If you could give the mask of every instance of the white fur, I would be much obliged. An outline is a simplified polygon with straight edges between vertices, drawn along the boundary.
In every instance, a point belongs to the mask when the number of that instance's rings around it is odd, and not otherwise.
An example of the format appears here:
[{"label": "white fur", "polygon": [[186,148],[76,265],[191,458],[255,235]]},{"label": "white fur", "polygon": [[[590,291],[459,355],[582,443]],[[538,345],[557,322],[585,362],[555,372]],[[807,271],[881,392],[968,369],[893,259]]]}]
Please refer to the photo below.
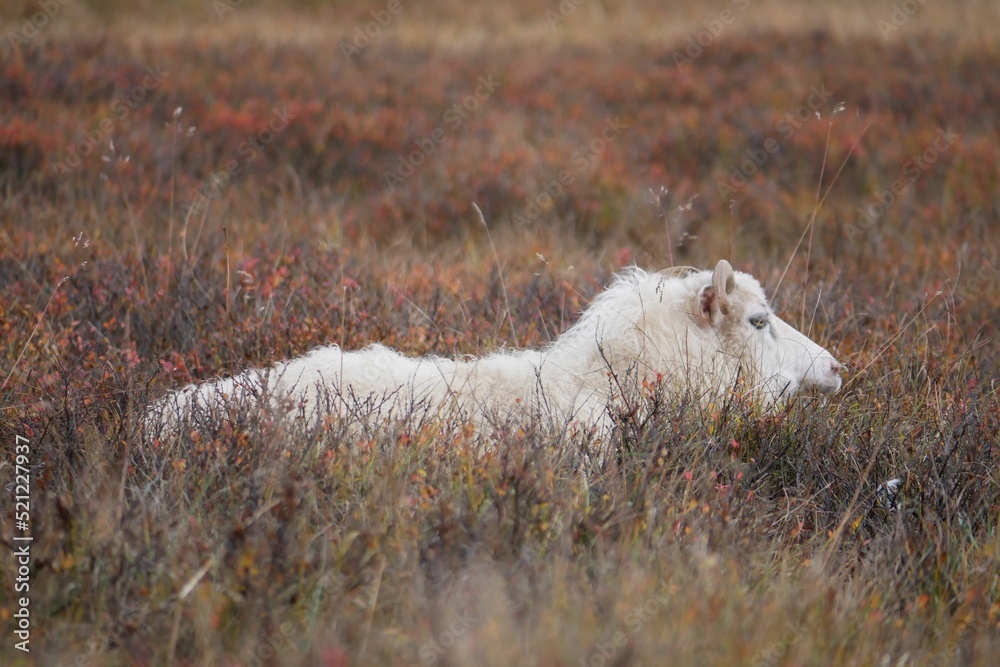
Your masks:
[{"label": "white fur", "polygon": [[[830,353],[772,314],[758,281],[721,261],[714,271],[680,270],[653,273],[634,267],[616,276],[571,328],[544,349],[505,351],[478,358],[455,360],[437,357],[410,358],[376,343],[359,351],[344,351],[336,346],[323,347],[267,370],[253,369],[234,377],[186,387],[164,398],[151,409],[153,420],[160,423],[180,418],[194,410],[209,410],[214,416],[235,401],[268,397],[267,407],[297,415],[313,423],[328,417],[383,425],[413,412],[470,419],[480,428],[542,418],[557,427],[582,426],[606,438],[614,424],[610,414],[639,404],[639,392],[662,381],[670,392],[688,392],[702,402],[718,401],[735,388],[770,407],[806,388],[836,391],[841,387],[840,366]],[[766,318],[765,328],[756,328],[749,318]]]}]

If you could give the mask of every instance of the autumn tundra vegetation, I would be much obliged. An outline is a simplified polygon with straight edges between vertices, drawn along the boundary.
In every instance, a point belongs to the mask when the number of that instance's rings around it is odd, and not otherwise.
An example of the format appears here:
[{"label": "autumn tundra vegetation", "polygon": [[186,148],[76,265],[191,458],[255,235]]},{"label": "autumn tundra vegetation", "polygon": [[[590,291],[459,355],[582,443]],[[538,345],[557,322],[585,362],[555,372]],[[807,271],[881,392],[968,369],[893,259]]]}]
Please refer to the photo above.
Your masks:
[{"label": "autumn tundra vegetation", "polygon": [[[4,556],[0,561],[0,663],[7,665],[585,665],[691,664],[944,666],[993,664],[1000,645],[1000,349],[996,110],[1000,102],[1000,10],[983,3],[644,2],[417,2],[18,0],[0,6],[0,484]],[[437,359],[441,368],[470,370],[472,403],[501,410],[434,412],[402,400],[380,413],[376,392],[348,391],[354,406],[305,419],[311,398],[272,403],[271,378],[319,350],[389,390],[409,385],[384,373]],[[474,370],[489,361],[523,370],[562,349],[574,400],[545,402],[546,364],[519,395],[494,390]],[[149,412],[179,403],[187,386],[227,389],[167,428],[150,427]],[[651,344],[649,320],[666,313],[688,333],[687,348]],[[692,363],[717,383],[702,393],[687,364],[707,348],[721,366]],[[762,347],[774,333],[801,336],[803,356]],[[558,417],[553,421],[511,418],[520,410]],[[731,324],[744,344],[725,347]]]}]

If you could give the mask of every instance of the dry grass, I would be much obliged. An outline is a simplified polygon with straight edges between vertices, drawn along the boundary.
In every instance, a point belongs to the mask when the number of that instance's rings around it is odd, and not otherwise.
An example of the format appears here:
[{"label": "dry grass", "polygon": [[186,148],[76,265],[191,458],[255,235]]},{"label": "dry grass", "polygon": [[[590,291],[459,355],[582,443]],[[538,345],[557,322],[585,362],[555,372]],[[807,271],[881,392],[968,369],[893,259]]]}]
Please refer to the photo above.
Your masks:
[{"label": "dry grass", "polygon": [[[566,22],[555,20],[546,11],[559,12],[560,3],[466,3],[459,0],[440,0],[428,4],[400,0],[402,21],[380,39],[411,48],[462,52],[517,48],[544,50],[578,47],[606,50],[611,44],[624,41],[637,46],[682,43],[728,8],[740,17],[727,26],[728,34],[795,33],[823,30],[842,40],[881,35],[878,21],[891,18],[894,3],[854,0],[832,3],[815,0],[715,0],[706,3],[678,2],[667,8],[654,0],[635,0],[625,3],[576,0],[576,11],[566,13]],[[312,0],[260,0],[256,2],[181,0],[167,4],[148,0],[93,0],[68,3],[47,29],[60,36],[78,34],[81,23],[91,30],[108,30],[130,44],[168,43],[191,38],[221,43],[245,39],[249,33],[266,43],[329,44],[336,25],[349,29],[371,19],[370,11],[387,8],[387,2],[356,2]],[[891,41],[910,40],[914,34],[929,33],[954,38],[958,47],[972,50],[994,42],[993,26],[1000,17],[1000,8],[974,0],[960,0],[949,3],[918,2],[919,11],[907,14],[906,30],[890,33]],[[0,18],[14,22],[37,11],[36,0],[11,0],[0,12]]]},{"label": "dry grass", "polygon": [[[337,46],[379,4],[302,6],[289,13],[263,1],[214,25],[210,3],[182,3],[173,10],[73,2],[38,36],[0,58],[0,439],[5,545],[11,546],[14,436],[32,439],[32,657],[40,664],[342,665],[347,664],[635,664],[774,665],[992,665],[1000,645],[1000,409],[997,330],[1000,305],[995,110],[1000,102],[995,12],[976,3],[929,4],[887,40],[872,26],[892,5],[757,2],[684,68],[674,58],[722,8],[686,3],[667,14],[652,3],[605,4],[590,0],[555,31],[525,4],[411,6],[352,64]],[[712,265],[732,244],[735,266],[753,271],[775,294],[779,311],[851,366],[845,389],[832,399],[803,398],[772,417],[738,404],[710,411],[653,393],[646,418],[622,424],[619,458],[583,478],[569,459],[584,443],[526,429],[475,435],[462,424],[414,419],[360,438],[336,424],[311,433],[282,418],[261,423],[238,408],[226,424],[199,424],[177,439],[142,433],[138,416],[169,387],[294,355],[330,340],[354,348],[376,340],[411,353],[463,354],[546,342],[565,329],[614,269],[629,263]],[[439,127],[448,139],[394,190],[383,176]],[[503,82],[455,127],[444,114],[492,72]],[[0,663],[33,664],[11,646],[13,602],[0,595]],[[115,104],[158,66],[168,73],[121,117]],[[771,138],[780,145],[742,185],[728,179]],[[898,178],[907,184],[877,220],[858,218]],[[889,477],[901,477],[900,506],[888,511],[875,488]],[[245,143],[286,110],[294,117],[257,150]],[[599,150],[582,151],[615,116],[629,126]],[[87,133],[97,137],[77,168],[57,170]],[[914,163],[949,126],[960,137]],[[831,94],[787,126],[819,86]],[[11,592],[16,566],[4,560],[0,588]],[[211,183],[232,160],[241,168],[224,186]],[[649,194],[666,185],[662,217]],[[483,208],[490,234],[479,224],[472,202]],[[484,438],[495,452],[476,456]]]}]

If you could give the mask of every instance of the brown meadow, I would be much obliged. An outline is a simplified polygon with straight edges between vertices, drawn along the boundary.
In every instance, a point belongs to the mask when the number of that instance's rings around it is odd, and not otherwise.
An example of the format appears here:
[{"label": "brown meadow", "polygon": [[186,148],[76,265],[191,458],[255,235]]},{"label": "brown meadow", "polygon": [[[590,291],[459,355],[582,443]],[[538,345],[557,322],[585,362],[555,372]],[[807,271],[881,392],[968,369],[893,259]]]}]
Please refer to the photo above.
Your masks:
[{"label": "brown meadow", "polygon": [[[16,649],[18,563],[11,556],[0,567],[2,664],[279,665],[411,664],[992,665],[1000,645],[1000,342],[1000,201],[998,195],[1000,72],[996,11],[973,3],[681,3],[672,11],[655,3],[468,6],[462,3],[181,2],[173,6],[104,2],[31,4],[5,9],[0,58],[0,441],[4,546],[15,549],[15,441],[31,442],[30,656]],[[627,265],[712,267],[721,256],[761,279],[781,315],[850,366],[839,395],[800,398],[774,416],[735,401],[706,410],[650,388],[647,409],[621,422],[616,459],[582,477],[568,456],[589,443],[521,429],[477,436],[464,423],[401,420],[392,430],[356,435],[336,422],[310,432],[287,420],[259,421],[244,409],[222,424],[196,424],[178,438],[144,434],[139,418],[149,403],[178,385],[272,363],[332,341],[352,350],[377,341],[410,354],[481,354],[508,346],[542,346],[567,328],[615,270]],[[902,479],[894,504],[876,489],[890,477]],[[494,446],[487,456],[474,454],[481,436]]]}]

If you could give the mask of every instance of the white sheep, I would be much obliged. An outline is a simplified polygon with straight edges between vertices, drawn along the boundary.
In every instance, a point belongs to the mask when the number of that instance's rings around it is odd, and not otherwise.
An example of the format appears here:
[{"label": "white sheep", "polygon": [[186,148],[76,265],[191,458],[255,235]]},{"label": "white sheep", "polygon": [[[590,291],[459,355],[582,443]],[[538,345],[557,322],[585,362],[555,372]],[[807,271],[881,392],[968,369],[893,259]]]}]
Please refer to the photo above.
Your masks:
[{"label": "white sheep", "polygon": [[471,420],[480,430],[540,418],[557,427],[589,430],[606,441],[613,428],[616,414],[640,404],[640,392],[660,383],[670,393],[688,392],[704,404],[723,399],[735,389],[769,408],[807,388],[835,392],[841,387],[840,365],[829,352],[777,317],[771,310],[758,280],[721,260],[712,272],[682,266],[655,273],[632,267],[617,275],[572,327],[545,348],[504,351],[478,358],[408,357],[376,343],[356,352],[329,345],[268,369],[252,369],[234,377],[188,386],[163,398],[152,407],[149,421],[163,425],[197,411],[218,417],[234,404],[265,400],[266,409],[291,414],[315,424],[323,419],[352,420],[371,426],[383,426],[413,413]]}]

